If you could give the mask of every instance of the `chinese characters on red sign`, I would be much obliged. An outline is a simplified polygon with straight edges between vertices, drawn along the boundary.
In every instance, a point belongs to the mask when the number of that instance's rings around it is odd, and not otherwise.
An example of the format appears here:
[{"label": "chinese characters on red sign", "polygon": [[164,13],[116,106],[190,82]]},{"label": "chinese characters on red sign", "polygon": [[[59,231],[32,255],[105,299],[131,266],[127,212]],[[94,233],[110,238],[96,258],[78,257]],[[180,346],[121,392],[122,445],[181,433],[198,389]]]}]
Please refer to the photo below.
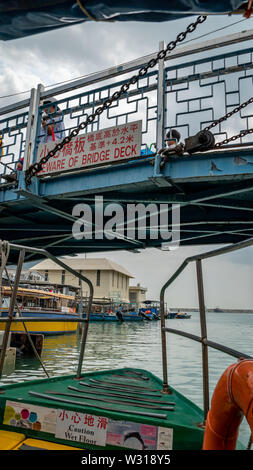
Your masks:
[{"label": "chinese characters on red sign", "polygon": [[108,423],[108,418],[101,416],[92,415],[88,413],[84,413],[77,411],[73,411],[61,409],[62,410],[58,410],[58,414],[56,422],[56,431],[55,436],[58,438],[65,439],[85,444],[90,444],[102,446],[105,446]]},{"label": "chinese characters on red sign", "polygon": [[79,423],[87,425],[89,427],[96,427],[102,429],[107,429],[108,419],[104,417],[99,417],[91,415],[75,412],[69,412],[65,410],[60,410],[58,418],[60,422],[67,421],[71,421],[76,424],[80,424]]},{"label": "chinese characters on red sign", "polygon": [[[40,175],[82,169],[93,166],[122,160],[140,156],[142,135],[142,121],[138,121],[126,124],[77,136],[68,143],[52,158],[44,165]],[[48,154],[49,151],[53,149],[56,143],[51,141],[48,143],[38,145],[37,161]]]}]

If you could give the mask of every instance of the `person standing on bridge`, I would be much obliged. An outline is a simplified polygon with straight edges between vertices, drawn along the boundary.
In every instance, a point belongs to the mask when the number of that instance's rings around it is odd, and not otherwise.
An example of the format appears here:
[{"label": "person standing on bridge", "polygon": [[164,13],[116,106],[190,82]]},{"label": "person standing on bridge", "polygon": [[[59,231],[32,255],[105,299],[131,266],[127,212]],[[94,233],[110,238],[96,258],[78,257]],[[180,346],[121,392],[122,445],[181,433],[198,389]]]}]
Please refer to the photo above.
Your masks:
[{"label": "person standing on bridge", "polygon": [[58,140],[62,140],[65,136],[65,129],[62,115],[60,112],[60,108],[55,104],[51,104],[57,100],[54,98],[48,98],[42,103],[49,106],[44,109],[44,114],[42,115],[42,119],[41,132],[39,138],[41,143],[46,143]]}]

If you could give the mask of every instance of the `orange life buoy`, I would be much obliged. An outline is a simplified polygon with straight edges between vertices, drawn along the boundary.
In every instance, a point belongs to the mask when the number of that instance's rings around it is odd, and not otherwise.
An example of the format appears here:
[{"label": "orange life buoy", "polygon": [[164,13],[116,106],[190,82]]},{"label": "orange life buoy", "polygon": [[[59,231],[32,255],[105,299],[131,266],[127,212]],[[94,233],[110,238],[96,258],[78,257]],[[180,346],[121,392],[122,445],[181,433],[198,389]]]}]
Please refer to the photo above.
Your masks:
[{"label": "orange life buoy", "polygon": [[245,359],[228,367],[222,375],[218,382],[214,391],[211,403],[211,408],[208,413],[204,437],[203,450],[235,450],[239,430],[239,426],[244,416],[247,420],[253,436],[253,360]]}]

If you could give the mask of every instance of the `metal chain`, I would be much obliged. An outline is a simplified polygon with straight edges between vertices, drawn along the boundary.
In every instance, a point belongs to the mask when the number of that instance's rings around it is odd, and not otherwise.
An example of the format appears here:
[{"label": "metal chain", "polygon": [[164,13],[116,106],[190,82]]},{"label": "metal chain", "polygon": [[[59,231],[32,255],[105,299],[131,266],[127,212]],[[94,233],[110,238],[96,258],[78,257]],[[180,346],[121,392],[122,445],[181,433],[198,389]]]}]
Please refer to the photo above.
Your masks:
[{"label": "metal chain", "polygon": [[121,86],[120,90],[116,91],[113,95],[104,101],[103,105],[97,108],[94,113],[87,117],[86,121],[82,122],[78,127],[71,131],[70,135],[66,137],[59,143],[45,156],[38,162],[30,166],[26,172],[26,183],[30,184],[32,177],[37,175],[42,169],[43,165],[59,151],[63,148],[66,143],[68,143],[90,124],[105,110],[111,106],[113,102],[118,100],[121,96],[127,92],[130,86],[136,84],[138,80],[146,75],[149,69],[157,65],[158,61],[165,58],[166,55],[174,50],[178,44],[182,42],[186,38],[187,34],[194,32],[198,25],[204,22],[208,16],[200,15],[195,22],[189,24],[184,32],[179,33],[174,41],[169,42],[165,49],[159,51],[156,57],[152,59],[144,66],[139,70],[137,74],[131,77],[128,82],[127,82]]},{"label": "metal chain", "polygon": [[[231,111],[226,114],[220,118],[214,121],[208,126],[204,129],[204,131],[208,131],[217,125],[231,117],[233,115],[237,113],[242,109],[249,105],[249,104],[253,103],[253,97],[252,97],[240,105],[236,107]],[[247,129],[249,130],[244,130],[240,132],[240,133],[215,144],[213,148],[219,148],[224,145],[232,141],[234,141],[249,134],[253,133],[253,129]]]},{"label": "metal chain", "polygon": [[222,141],[223,142],[217,142],[214,146],[214,148],[219,148],[224,145],[232,141],[234,141],[249,134],[253,133],[253,127],[252,129],[246,130],[241,131],[240,133]]}]

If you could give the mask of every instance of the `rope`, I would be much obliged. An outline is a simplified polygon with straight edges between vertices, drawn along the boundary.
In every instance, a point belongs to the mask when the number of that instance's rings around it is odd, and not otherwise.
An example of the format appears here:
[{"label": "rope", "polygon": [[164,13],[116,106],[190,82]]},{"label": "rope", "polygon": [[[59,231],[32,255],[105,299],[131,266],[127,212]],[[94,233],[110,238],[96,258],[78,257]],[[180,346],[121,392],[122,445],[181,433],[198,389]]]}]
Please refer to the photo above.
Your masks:
[{"label": "rope", "polygon": [[5,270],[7,262],[9,255],[10,249],[9,242],[0,240],[0,312],[1,314],[2,306],[2,283],[3,271]]},{"label": "rope", "polygon": [[96,21],[96,22],[100,21],[109,22],[113,22],[116,20],[108,19],[98,19],[91,15],[85,8],[82,4],[80,0],[76,0],[77,3],[82,12],[92,21]]}]

